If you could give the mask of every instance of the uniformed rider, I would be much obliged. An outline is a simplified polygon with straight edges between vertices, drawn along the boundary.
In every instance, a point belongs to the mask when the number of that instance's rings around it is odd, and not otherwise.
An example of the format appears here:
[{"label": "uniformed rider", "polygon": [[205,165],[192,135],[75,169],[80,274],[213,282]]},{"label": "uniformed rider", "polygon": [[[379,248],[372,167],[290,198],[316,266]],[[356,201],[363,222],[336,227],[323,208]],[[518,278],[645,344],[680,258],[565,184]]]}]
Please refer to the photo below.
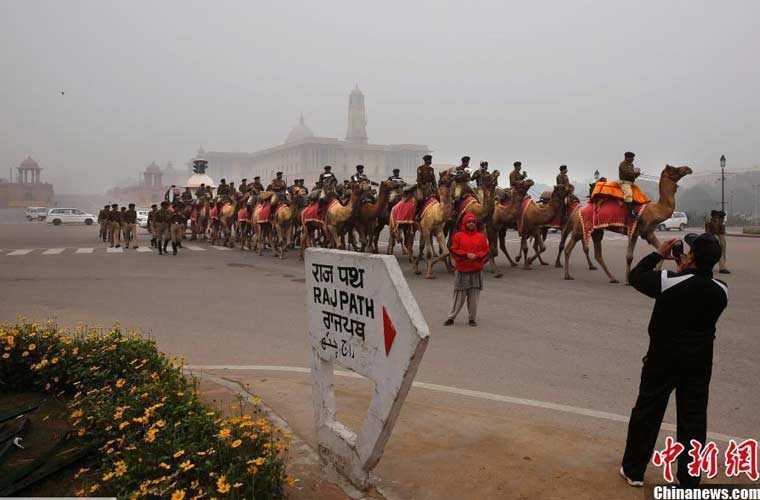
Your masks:
[{"label": "uniformed rider", "polygon": [[324,165],[324,172],[320,175],[316,184],[316,188],[320,190],[319,199],[319,203],[324,203],[327,199],[336,194],[336,190],[338,182],[336,177],[331,171],[331,165]]},{"label": "uniformed rider", "polygon": [[624,155],[624,159],[619,165],[619,184],[624,196],[624,202],[628,205],[629,215],[632,219],[636,217],[633,200],[633,186],[637,178],[641,173],[639,169],[635,167],[633,163],[635,155],[633,152],[626,152]]}]

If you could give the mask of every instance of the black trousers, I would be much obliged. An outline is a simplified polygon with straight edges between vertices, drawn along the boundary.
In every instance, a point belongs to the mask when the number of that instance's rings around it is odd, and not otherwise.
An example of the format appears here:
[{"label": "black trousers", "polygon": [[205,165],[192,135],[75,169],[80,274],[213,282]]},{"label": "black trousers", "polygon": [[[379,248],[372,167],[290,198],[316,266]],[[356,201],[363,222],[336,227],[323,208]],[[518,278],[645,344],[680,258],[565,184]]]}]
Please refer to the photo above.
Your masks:
[{"label": "black trousers", "polygon": [[711,338],[709,342],[679,346],[650,344],[647,354],[644,358],[638,398],[630,416],[626,446],[622,462],[623,467],[628,477],[635,480],[642,480],[647,466],[652,456],[664,414],[672,391],[676,390],[677,424],[677,441],[685,447],[679,457],[677,477],[681,486],[697,486],[701,478],[689,476],[687,467],[691,459],[688,454],[691,448],[690,441],[694,439],[704,445],[706,437],[708,397],[712,366],[713,343]]}]

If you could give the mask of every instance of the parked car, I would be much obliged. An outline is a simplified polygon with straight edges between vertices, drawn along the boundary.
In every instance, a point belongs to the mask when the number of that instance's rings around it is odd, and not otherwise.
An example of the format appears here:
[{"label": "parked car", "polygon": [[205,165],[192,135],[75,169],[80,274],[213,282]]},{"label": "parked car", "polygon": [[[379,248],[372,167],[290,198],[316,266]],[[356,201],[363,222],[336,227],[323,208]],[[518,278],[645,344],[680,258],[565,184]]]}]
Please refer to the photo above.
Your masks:
[{"label": "parked car", "polygon": [[147,223],[149,210],[147,209],[138,209],[136,210],[137,214],[137,223],[139,227],[147,228]]},{"label": "parked car", "polygon": [[76,208],[53,208],[48,211],[46,218],[48,224],[58,225],[65,224],[72,224],[83,223],[87,225],[90,225],[97,221],[97,216],[87,213]]},{"label": "parked car", "polygon": [[48,211],[48,207],[27,207],[25,211],[25,215],[27,220],[31,221],[35,220],[44,221],[46,217]]},{"label": "parked car", "polygon": [[688,226],[688,220],[687,215],[683,212],[673,212],[672,216],[668,219],[659,225],[658,228],[661,231],[668,231],[671,229],[677,229],[680,231],[684,231]]}]

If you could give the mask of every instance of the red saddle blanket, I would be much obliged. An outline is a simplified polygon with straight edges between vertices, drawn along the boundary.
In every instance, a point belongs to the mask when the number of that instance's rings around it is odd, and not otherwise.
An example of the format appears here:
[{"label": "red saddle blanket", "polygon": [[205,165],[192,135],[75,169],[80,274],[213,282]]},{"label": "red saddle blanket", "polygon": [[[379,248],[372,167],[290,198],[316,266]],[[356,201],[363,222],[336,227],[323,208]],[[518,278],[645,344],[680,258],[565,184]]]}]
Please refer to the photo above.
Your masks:
[{"label": "red saddle blanket", "polygon": [[247,209],[246,207],[242,207],[238,212],[238,222],[244,222],[248,220],[248,214]]},{"label": "red saddle blanket", "polygon": [[473,195],[469,195],[464,198],[458,201],[455,208],[457,215],[456,226],[459,227],[461,219],[467,208],[473,203],[479,201]]},{"label": "red saddle blanket", "polygon": [[197,209],[194,205],[191,210],[190,216],[190,220],[194,223],[197,222]]},{"label": "red saddle blanket", "polygon": [[426,212],[429,208],[435,204],[439,203],[437,198],[431,196],[424,201],[423,207],[421,212],[420,219],[424,218]]},{"label": "red saddle blanket", "polygon": [[634,210],[637,215],[635,219],[630,219],[628,215],[628,207],[621,201],[609,199],[597,204],[590,202],[583,206],[580,210],[580,215],[583,228],[583,238],[587,244],[593,231],[610,227],[617,227],[623,229],[623,234],[630,235],[635,228],[639,217],[646,204],[634,204]]},{"label": "red saddle blanket", "polygon": [[[619,183],[617,182],[597,182],[591,195],[591,201],[595,201],[597,197],[608,197],[624,199],[624,195]],[[635,183],[632,187],[633,202],[639,204],[645,204],[651,201],[640,189]]]},{"label": "red saddle blanket", "polygon": [[218,210],[216,205],[213,205],[209,212],[210,214],[210,218],[213,220],[218,220],[219,218]]},{"label": "red saddle blanket", "polygon": [[390,216],[394,226],[405,224],[410,224],[414,223],[414,218],[416,210],[416,205],[415,200],[411,197],[400,201],[393,206]]},{"label": "red saddle blanket", "polygon": [[517,224],[518,234],[522,235],[524,220],[528,205],[533,202],[530,196],[526,196],[521,203],[518,211]]},{"label": "red saddle blanket", "polygon": [[271,203],[268,201],[263,204],[259,203],[258,205],[257,220],[257,224],[268,223],[271,213]]},{"label": "red saddle blanket", "polygon": [[563,206],[564,210],[558,212],[555,216],[553,220],[545,226],[552,228],[561,229],[562,225],[563,216],[567,216],[571,215],[580,204],[580,202],[576,200],[569,205],[564,207]]},{"label": "red saddle blanket", "polygon": [[318,201],[313,202],[303,209],[301,216],[302,222],[316,222],[324,225],[326,222],[326,216],[329,209],[334,204],[339,202],[334,199],[327,205],[324,205],[320,211],[320,206]]}]

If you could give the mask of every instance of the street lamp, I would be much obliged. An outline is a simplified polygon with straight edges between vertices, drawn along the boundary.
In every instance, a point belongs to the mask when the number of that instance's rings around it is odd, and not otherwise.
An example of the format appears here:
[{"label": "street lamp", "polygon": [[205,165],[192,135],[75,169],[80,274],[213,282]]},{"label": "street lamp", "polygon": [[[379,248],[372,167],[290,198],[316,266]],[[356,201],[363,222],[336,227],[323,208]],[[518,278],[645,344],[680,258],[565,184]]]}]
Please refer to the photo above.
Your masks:
[{"label": "street lamp", "polygon": [[721,209],[725,214],[725,198],[724,194],[725,176],[725,171],[726,159],[725,155],[720,156],[721,178]]},{"label": "street lamp", "polygon": [[595,181],[599,181],[598,180],[600,176],[600,174],[598,170],[598,169],[594,171],[593,177]]}]

